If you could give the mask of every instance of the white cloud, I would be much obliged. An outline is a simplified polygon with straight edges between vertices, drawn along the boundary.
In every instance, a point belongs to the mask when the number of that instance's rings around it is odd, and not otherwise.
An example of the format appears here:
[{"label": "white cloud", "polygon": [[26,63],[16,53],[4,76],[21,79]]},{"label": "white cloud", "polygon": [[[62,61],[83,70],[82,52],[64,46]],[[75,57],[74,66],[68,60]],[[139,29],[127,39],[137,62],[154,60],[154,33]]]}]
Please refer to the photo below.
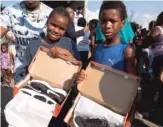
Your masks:
[{"label": "white cloud", "polygon": [[152,14],[154,15],[145,13],[143,14],[142,14],[138,17],[140,18],[136,20],[139,24],[148,29],[148,24],[149,26],[150,21],[155,20],[156,20],[157,16],[157,14]]},{"label": "white cloud", "polygon": [[92,19],[98,19],[99,11],[100,10],[97,10],[93,12],[88,9],[87,10],[86,18],[88,22]]},{"label": "white cloud", "polygon": [[144,16],[144,17],[149,18],[153,18],[153,16],[149,14],[145,13]]},{"label": "white cloud", "polygon": [[148,24],[151,22],[149,21],[156,20],[158,14],[154,14],[144,13],[140,13],[139,10],[135,11],[137,10],[133,10],[128,8],[128,17],[132,19],[130,20],[133,21],[139,24],[139,25],[143,25],[141,26],[148,29]]}]

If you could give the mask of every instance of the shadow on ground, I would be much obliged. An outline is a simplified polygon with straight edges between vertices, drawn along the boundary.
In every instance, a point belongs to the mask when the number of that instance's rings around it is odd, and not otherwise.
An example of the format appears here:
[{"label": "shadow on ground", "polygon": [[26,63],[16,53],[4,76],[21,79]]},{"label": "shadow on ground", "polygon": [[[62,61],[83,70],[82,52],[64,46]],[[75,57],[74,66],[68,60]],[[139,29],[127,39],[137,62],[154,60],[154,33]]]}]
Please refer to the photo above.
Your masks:
[{"label": "shadow on ground", "polygon": [[4,109],[6,105],[12,98],[13,88],[11,87],[1,87],[1,127],[7,127],[8,126],[6,121],[5,118],[4,113]]}]

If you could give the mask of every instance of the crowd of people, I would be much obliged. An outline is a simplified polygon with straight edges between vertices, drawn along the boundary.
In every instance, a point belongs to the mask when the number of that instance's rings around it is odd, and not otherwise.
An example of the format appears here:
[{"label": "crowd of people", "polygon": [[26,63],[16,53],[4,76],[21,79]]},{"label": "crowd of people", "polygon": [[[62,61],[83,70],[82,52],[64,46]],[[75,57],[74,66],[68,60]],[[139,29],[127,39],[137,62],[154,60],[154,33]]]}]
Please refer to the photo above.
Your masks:
[{"label": "crowd of people", "polygon": [[[66,7],[58,7],[53,9],[39,1],[23,1],[11,6],[4,8],[0,15],[0,20],[1,38],[6,37],[5,41],[1,43],[1,52],[0,56],[1,62],[1,68],[3,85],[8,86],[12,86],[22,80],[28,72],[28,68],[38,48],[42,46],[50,48],[51,52],[61,54],[74,59],[81,60],[83,64],[82,70],[77,78],[76,83],[80,83],[86,76],[85,70],[88,64],[91,60],[104,65],[135,75],[140,76],[142,79],[141,83],[142,91],[142,97],[140,102],[145,103],[145,108],[141,104],[139,107],[141,113],[150,111],[156,93],[159,93],[158,105],[163,108],[163,12],[160,13],[155,21],[151,21],[149,25],[149,30],[142,28],[137,23],[128,21],[126,6],[122,1],[104,1],[100,8],[99,19],[93,19],[87,22],[83,15],[83,7],[80,7],[75,10],[70,6]],[[14,84],[12,81],[14,76]]]}]

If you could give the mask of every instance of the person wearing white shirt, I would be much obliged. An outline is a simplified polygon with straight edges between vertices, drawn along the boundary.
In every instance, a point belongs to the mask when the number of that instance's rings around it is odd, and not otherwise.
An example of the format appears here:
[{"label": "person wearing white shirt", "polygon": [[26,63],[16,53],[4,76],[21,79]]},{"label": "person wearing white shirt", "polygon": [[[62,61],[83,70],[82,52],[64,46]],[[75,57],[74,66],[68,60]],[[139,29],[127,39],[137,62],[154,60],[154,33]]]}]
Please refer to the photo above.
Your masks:
[{"label": "person wearing white shirt", "polygon": [[[28,0],[26,1],[22,1],[8,7],[7,7],[1,12],[0,17],[0,30],[1,28],[0,36],[3,37],[9,31],[10,31],[14,34],[15,38],[15,42],[16,46],[15,45],[16,50],[15,63],[15,70],[22,66],[24,55],[27,45],[33,40],[37,40],[44,37],[46,34],[46,23],[50,13],[51,13],[52,9],[38,0],[36,1],[32,0]],[[15,79],[17,78],[16,76]]]},{"label": "person wearing white shirt", "polygon": [[75,13],[74,17],[74,21],[75,27],[79,26],[77,24],[79,18],[83,18],[83,7],[78,7]]}]

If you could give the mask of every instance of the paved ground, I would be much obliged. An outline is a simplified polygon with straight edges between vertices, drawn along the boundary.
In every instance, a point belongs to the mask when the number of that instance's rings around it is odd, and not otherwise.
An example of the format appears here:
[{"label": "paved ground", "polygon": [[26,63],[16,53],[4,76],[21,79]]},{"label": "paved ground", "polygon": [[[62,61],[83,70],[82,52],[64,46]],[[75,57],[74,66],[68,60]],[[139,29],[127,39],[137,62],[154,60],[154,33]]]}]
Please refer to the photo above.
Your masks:
[{"label": "paved ground", "polygon": [[12,98],[12,92],[13,88],[11,87],[1,87],[1,127],[7,127],[7,122],[6,124],[4,113],[3,113],[5,106]]},{"label": "paved ground", "polygon": [[[163,109],[156,109],[154,110],[150,113],[150,115],[149,120],[143,119],[139,119],[141,118],[136,117],[134,121],[135,124],[133,124],[133,127],[162,127],[163,125]],[[3,111],[5,107],[5,105],[9,102],[12,97],[12,90],[14,90],[10,87],[1,87],[1,127],[7,127],[7,122],[6,124],[5,117]],[[161,126],[158,126],[159,125]]]}]

